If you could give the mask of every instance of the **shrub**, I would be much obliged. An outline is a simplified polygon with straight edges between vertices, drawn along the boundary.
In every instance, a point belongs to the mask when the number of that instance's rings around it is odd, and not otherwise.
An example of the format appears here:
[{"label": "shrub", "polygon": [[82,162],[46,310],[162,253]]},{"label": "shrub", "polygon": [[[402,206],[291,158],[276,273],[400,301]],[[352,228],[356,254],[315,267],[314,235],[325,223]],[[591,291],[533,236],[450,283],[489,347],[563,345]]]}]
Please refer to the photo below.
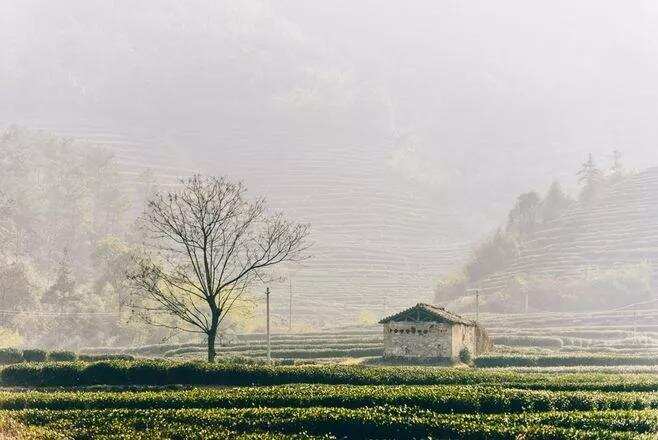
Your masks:
[{"label": "shrub", "polygon": [[58,410],[81,409],[89,410],[98,409],[145,408],[152,410],[160,408],[182,409],[187,408],[250,408],[303,406],[316,408],[327,407],[339,408],[372,407],[386,405],[398,405],[431,410],[438,413],[527,413],[551,411],[573,411],[623,409],[649,409],[658,405],[658,397],[653,393],[609,393],[573,391],[551,392],[496,387],[452,385],[426,386],[397,386],[294,384],[257,387],[226,387],[179,389],[139,390],[134,388],[94,390],[82,393],[78,390],[62,391],[5,391],[0,394],[0,409],[5,410],[49,408]]},{"label": "shrub", "polygon": [[459,358],[462,363],[466,364],[470,364],[472,359],[471,353],[469,349],[465,347],[460,350],[459,354]]},{"label": "shrub", "polygon": [[44,362],[47,358],[47,352],[43,350],[37,349],[27,349],[23,351],[22,355],[24,361],[29,362]]},{"label": "shrub", "polygon": [[77,360],[77,356],[74,352],[70,351],[53,351],[48,353],[48,360],[51,361],[73,361]]},{"label": "shrub", "polygon": [[80,354],[77,359],[81,361],[93,362],[115,360],[134,360],[135,358],[134,356],[127,354]]},{"label": "shrub", "polygon": [[498,385],[525,389],[574,391],[578,390],[611,391],[658,391],[658,377],[654,374],[600,374],[586,373],[560,374],[522,373],[510,371],[467,369],[440,369],[429,367],[374,367],[334,365],[289,366],[212,364],[200,362],[132,361],[105,361],[93,363],[82,362],[26,363],[6,366],[0,370],[0,380],[3,385],[16,386],[129,385],[151,384],[156,385],[188,384],[193,385],[226,385],[231,386],[284,384],[295,383],[370,385],[473,385],[479,384]]},{"label": "shrub", "polygon": [[288,358],[303,359],[326,358],[351,357],[383,356],[383,349],[379,346],[373,348],[363,348],[342,350],[340,349],[327,349],[321,348],[317,349],[287,350],[272,350],[271,355],[274,358]]},{"label": "shrub", "polygon": [[165,363],[154,361],[141,361],[133,364],[128,370],[128,383],[134,384],[155,385],[164,384],[168,383],[169,366]]},{"label": "shrub", "polygon": [[[59,362],[55,363],[47,363],[37,366],[33,364],[30,369],[26,369],[22,372],[15,366],[6,368],[17,368],[9,373],[14,375],[14,380],[25,385],[49,386],[53,385],[62,386],[76,386],[81,384],[81,378],[82,372],[86,364],[78,362]],[[4,382],[4,369],[0,373]]]},{"label": "shrub", "polygon": [[658,427],[654,412],[648,411],[611,411],[577,412],[563,414],[547,413],[523,414],[444,414],[403,405],[393,406],[346,408],[211,408],[159,409],[155,410],[131,409],[88,411],[33,410],[15,415],[19,421],[33,425],[60,430],[65,426],[70,437],[83,439],[107,438],[110,431],[113,438],[197,438],[218,439],[235,438],[280,440],[284,439],[299,440],[337,438],[393,438],[397,439],[446,438],[469,440],[496,439],[557,440],[578,439],[652,439]]},{"label": "shrub", "polygon": [[482,368],[501,367],[541,367],[564,366],[594,366],[647,365],[658,365],[658,357],[652,356],[603,355],[590,354],[592,355],[486,355],[479,357],[475,360],[475,365]]},{"label": "shrub", "polygon": [[2,348],[0,351],[0,364],[6,365],[11,364],[19,363],[23,361],[23,353],[19,350],[15,348]]},{"label": "shrub", "polygon": [[497,336],[493,337],[494,344],[507,346],[528,347],[537,347],[560,348],[563,346],[563,340],[559,338],[555,337],[527,336]]},{"label": "shrub", "polygon": [[[384,353],[380,343],[373,347],[340,348],[336,349],[332,348],[316,348],[317,344],[311,348],[305,348],[289,347],[289,349],[272,350],[271,353],[272,358],[281,359],[308,359],[329,358],[352,357],[361,357],[380,356]],[[252,349],[241,347],[236,347],[224,348],[220,351],[220,355],[227,359],[234,357],[240,359],[240,362],[245,362],[247,359],[252,358],[251,363],[254,363],[253,358],[262,358],[266,356],[266,347],[260,346]],[[171,357],[183,355],[196,355],[204,358],[207,351],[192,347],[167,351],[164,355],[166,357]]]},{"label": "shrub", "polygon": [[[203,347],[192,346],[190,347],[182,347],[169,350],[162,353],[163,357],[172,357],[179,356],[187,354],[207,353],[207,348]],[[220,352],[221,354],[221,349]]]}]

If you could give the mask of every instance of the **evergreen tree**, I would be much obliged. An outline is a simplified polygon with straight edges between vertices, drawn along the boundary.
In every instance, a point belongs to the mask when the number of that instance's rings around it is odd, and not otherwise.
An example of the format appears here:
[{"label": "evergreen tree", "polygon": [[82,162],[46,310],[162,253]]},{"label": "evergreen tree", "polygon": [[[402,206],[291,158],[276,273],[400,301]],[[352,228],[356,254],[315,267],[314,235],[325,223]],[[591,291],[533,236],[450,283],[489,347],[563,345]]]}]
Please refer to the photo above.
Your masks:
[{"label": "evergreen tree", "polygon": [[571,200],[564,192],[559,182],[557,181],[553,181],[545,197],[541,203],[540,212],[542,222],[547,222],[555,219],[561,215],[571,202]]},{"label": "evergreen tree", "polygon": [[[38,301],[35,282],[32,278],[33,274],[27,265],[21,262],[15,262],[8,264],[0,264],[0,308],[7,310],[29,310],[33,308]],[[0,318],[0,327],[6,326],[13,316],[5,316]]]},{"label": "evergreen tree", "polygon": [[591,153],[589,153],[587,161],[582,164],[580,169],[577,173],[578,181],[582,186],[581,192],[579,198],[581,202],[588,202],[594,199],[598,193],[602,185],[603,181],[602,174],[596,165]]},{"label": "evergreen tree", "polygon": [[621,160],[622,156],[620,150],[614,150],[612,153],[612,163],[610,167],[610,176],[609,178],[611,182],[615,182],[619,180],[623,177],[624,173],[624,169]]},{"label": "evergreen tree", "polygon": [[57,277],[54,284],[47,289],[44,295],[43,303],[52,305],[63,311],[69,306],[80,299],[76,293],[76,283],[72,275],[71,261],[68,249],[64,249],[63,256],[59,265]]},{"label": "evergreen tree", "polygon": [[536,228],[538,210],[540,203],[540,197],[536,192],[532,191],[520,195],[517,200],[513,208],[508,215],[508,220],[507,231],[515,234],[523,239],[533,233]]},{"label": "evergreen tree", "polygon": [[512,263],[518,255],[518,245],[513,235],[498,229],[490,238],[474,249],[472,258],[467,264],[465,270],[470,282],[478,281],[486,276],[503,268]]}]

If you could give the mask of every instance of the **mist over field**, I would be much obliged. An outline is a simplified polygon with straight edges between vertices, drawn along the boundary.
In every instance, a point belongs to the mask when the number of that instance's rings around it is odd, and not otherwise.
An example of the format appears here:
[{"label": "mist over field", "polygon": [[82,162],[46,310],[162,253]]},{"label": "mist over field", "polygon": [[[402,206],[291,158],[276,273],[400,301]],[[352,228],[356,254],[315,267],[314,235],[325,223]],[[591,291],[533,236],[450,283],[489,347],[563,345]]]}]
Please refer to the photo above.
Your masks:
[{"label": "mist over field", "polygon": [[0,439],[254,439],[273,440],[386,439],[658,440],[658,5],[655,1],[419,0],[406,1],[342,0],[0,0]]},{"label": "mist over field", "polygon": [[[295,219],[312,224],[313,255],[291,274],[295,313],[323,326],[338,317],[349,323],[364,313],[380,318],[403,305],[434,301],[436,281],[465,265],[474,247],[505,222],[518,194],[533,190],[543,196],[556,178],[572,196],[579,191],[576,173],[590,152],[602,170],[609,169],[613,150],[621,151],[625,170],[641,170],[658,164],[658,100],[658,6],[646,0],[622,4],[610,1],[552,2],[399,2],[209,1],[72,1],[56,2],[8,0],[0,4],[0,120],[5,128],[13,126],[78,139],[111,151],[116,162],[117,183],[132,190],[147,169],[164,185],[197,172],[245,181],[250,194],[266,196],[271,205]],[[275,315],[288,316],[288,282],[274,287]],[[59,257],[54,257],[47,278],[52,281]],[[142,210],[133,199],[130,213]]]}]

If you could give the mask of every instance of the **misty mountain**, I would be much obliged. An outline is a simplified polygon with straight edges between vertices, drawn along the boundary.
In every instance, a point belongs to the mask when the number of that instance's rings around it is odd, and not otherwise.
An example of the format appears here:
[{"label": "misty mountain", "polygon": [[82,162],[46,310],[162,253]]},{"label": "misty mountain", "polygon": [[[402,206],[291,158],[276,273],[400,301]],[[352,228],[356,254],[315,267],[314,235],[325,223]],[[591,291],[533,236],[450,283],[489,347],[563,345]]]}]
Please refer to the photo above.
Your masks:
[{"label": "misty mountain", "polygon": [[[543,189],[555,178],[573,187],[575,166],[590,152],[604,165],[612,149],[620,149],[631,168],[657,163],[656,94],[658,9],[647,1],[625,6],[614,2],[522,2],[492,3],[422,2],[411,5],[342,1],[319,4],[298,1],[188,1],[140,2],[67,1],[56,6],[37,0],[4,2],[0,7],[0,36],[6,43],[0,50],[0,121],[101,142],[115,153],[127,183],[149,168],[168,179],[198,171],[244,179],[253,194],[267,195],[271,204],[299,220],[313,223],[314,258],[292,278],[299,313],[312,313],[320,303],[351,318],[363,309],[384,313],[389,307],[431,299],[433,280],[465,260],[473,243],[496,226],[517,194],[530,188]],[[277,313],[286,314],[285,301],[278,299]]]}]

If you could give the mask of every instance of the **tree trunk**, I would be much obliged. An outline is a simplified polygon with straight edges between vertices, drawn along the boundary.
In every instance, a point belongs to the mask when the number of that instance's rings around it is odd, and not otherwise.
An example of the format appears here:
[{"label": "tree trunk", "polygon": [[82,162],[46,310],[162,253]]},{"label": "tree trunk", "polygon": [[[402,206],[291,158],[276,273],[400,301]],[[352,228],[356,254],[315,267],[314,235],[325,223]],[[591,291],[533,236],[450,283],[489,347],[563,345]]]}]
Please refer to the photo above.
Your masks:
[{"label": "tree trunk", "polygon": [[220,312],[218,308],[211,304],[211,323],[210,327],[207,332],[208,342],[208,362],[211,363],[215,362],[216,352],[215,348],[217,333],[218,333]]},{"label": "tree trunk", "polygon": [[215,347],[216,333],[216,329],[212,330],[212,329],[208,332],[207,337],[208,337],[207,346],[207,359],[209,363],[214,363],[216,354]]}]

